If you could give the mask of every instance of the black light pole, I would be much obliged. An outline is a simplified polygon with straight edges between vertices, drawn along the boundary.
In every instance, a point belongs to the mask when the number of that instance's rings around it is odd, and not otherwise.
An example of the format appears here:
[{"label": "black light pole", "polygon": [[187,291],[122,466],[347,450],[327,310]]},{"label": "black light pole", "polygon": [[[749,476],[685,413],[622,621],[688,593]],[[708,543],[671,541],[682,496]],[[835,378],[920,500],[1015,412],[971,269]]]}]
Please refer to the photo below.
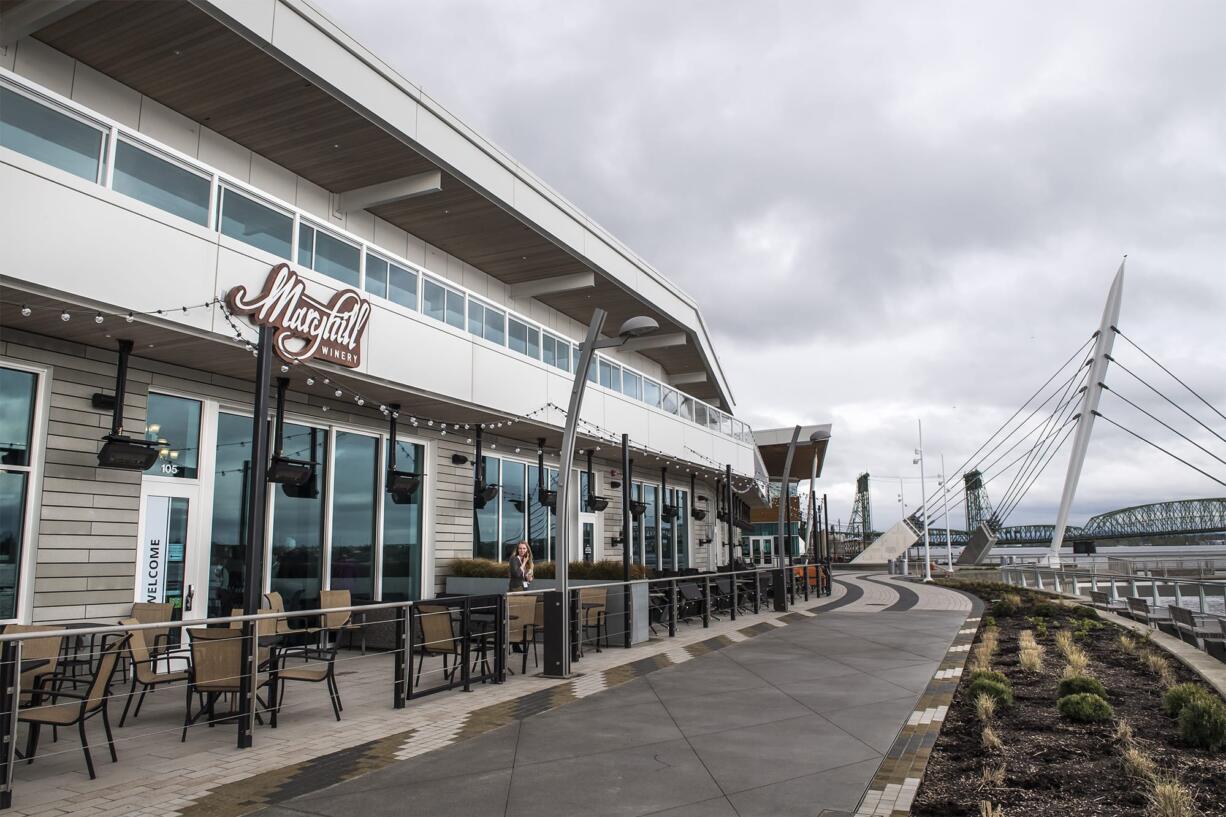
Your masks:
[{"label": "black light pole", "polygon": [[[268,418],[270,406],[270,383],[272,360],[272,328],[260,326],[258,341],[251,444],[251,470],[248,485],[243,608],[245,616],[259,612],[263,581],[263,560],[266,520],[267,470],[269,458],[269,439]],[[244,669],[240,676],[239,713],[237,746],[244,749],[251,746],[254,723],[256,690],[252,684],[257,675],[255,638],[257,629],[251,620],[243,623],[242,656]]]},{"label": "black light pole", "polygon": [[831,572],[833,560],[832,558],[829,519],[828,502],[827,496],[824,492],[822,502],[823,510],[822,514],[823,520],[823,526],[825,534],[824,555],[826,567],[827,581],[827,595],[832,593],[833,582]]},{"label": "black light pole", "polygon": [[633,464],[630,455],[629,434],[623,434],[621,439],[622,451],[622,530],[623,565],[623,595],[624,645],[628,650],[632,645],[631,590],[629,583],[631,578],[631,534],[632,524],[631,503],[632,499],[631,476]]},{"label": "black light pole", "polygon": [[733,505],[734,496],[732,484],[732,465],[727,465],[725,471],[726,524],[729,558],[729,565],[734,568],[735,562],[735,557]]}]

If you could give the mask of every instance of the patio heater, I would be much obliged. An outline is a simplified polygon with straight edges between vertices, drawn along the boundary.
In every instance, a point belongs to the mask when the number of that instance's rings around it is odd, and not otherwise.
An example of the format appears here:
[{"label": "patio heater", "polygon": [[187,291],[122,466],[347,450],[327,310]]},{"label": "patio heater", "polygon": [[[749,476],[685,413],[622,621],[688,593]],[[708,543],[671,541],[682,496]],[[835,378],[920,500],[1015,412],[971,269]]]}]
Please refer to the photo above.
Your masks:
[{"label": "patio heater", "polygon": [[132,340],[119,340],[115,390],[115,395],[94,394],[92,400],[94,407],[112,407],[112,421],[110,433],[103,437],[104,443],[98,454],[99,467],[126,470],[145,471],[157,461],[161,445],[160,441],[134,438],[123,434],[123,414],[129,356],[133,347]]},{"label": "patio heater", "polygon": [[[479,424],[475,433],[474,492],[474,509],[482,509],[499,494],[499,485],[486,483],[486,465],[483,454],[482,430]],[[474,529],[474,539],[478,533]]]},{"label": "patio heater", "polygon": [[402,471],[397,469],[398,444],[397,439],[399,404],[389,404],[389,445],[387,461],[386,490],[394,505],[415,504],[417,492],[425,473]]}]

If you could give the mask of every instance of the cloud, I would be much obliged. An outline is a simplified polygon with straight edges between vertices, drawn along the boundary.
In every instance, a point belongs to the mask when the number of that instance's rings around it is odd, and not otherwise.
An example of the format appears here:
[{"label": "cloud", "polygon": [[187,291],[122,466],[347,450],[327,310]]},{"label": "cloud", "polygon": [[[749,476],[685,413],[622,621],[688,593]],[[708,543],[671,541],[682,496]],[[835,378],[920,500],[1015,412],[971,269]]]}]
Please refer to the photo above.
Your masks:
[{"label": "cloud", "polygon": [[[849,508],[857,471],[913,477],[914,420],[924,417],[929,452],[945,451],[951,470],[1095,329],[1107,286],[1122,253],[1130,256],[1122,328],[1225,404],[1218,326],[1223,306],[1222,224],[1226,222],[1226,99],[1220,80],[1226,73],[1226,5],[1218,3],[932,3],[550,2],[319,0],[344,28],[590,214],[695,297],[702,306],[745,417],[758,426],[831,420],[835,423],[826,486],[835,508]],[[1097,429],[1074,516],[1167,497],[1223,494],[1223,488],[1116,429]],[[1058,498],[1064,458],[1058,457],[1010,521],[1049,521]],[[1226,469],[1135,412],[1116,405],[1117,416],[1222,477]],[[1117,371],[1109,379],[1138,400],[1146,390]],[[876,502],[887,517],[898,493],[884,481]]]}]

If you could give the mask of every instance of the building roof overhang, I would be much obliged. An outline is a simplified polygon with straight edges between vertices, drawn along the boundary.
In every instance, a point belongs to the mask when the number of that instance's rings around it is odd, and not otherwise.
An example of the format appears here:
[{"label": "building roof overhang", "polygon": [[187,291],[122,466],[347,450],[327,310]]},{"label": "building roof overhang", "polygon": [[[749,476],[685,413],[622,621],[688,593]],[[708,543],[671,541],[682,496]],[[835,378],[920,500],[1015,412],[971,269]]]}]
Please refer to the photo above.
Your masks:
[{"label": "building roof overhang", "polygon": [[[816,477],[821,476],[830,439],[832,424],[824,424],[800,426],[800,431],[788,478],[798,480],[808,480],[816,460]],[[769,479],[782,480],[788,450],[795,427],[757,431],[752,432]]]},{"label": "building roof overhang", "polygon": [[[646,314],[657,320],[663,332],[684,332],[687,343],[640,350],[671,375],[705,371],[709,376],[676,385],[684,391],[731,409],[734,400],[696,302],[569,202],[342,31],[305,0],[168,0],[159,3],[125,2],[72,3],[70,15],[48,17],[49,22],[30,32],[35,38],[330,191],[336,207],[342,194],[440,170],[440,191],[370,206],[376,215],[509,285],[594,273],[594,286],[537,295],[540,301],[585,324],[597,305],[607,310],[612,328],[633,315]],[[22,11],[23,2],[0,0],[0,16]]]}]

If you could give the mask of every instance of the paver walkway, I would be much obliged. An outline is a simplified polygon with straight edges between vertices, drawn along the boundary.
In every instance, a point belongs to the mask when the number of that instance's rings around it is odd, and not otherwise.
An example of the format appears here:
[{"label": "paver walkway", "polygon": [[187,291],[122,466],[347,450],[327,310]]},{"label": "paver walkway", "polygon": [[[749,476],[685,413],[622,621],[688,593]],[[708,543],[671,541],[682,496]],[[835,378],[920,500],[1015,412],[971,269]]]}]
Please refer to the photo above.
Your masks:
[{"label": "paver walkway", "polygon": [[[770,630],[750,639],[733,632],[684,649],[679,645],[666,650],[669,661],[640,676],[545,712],[531,705],[505,725],[321,790],[304,792],[259,812],[262,817],[423,814],[433,817],[499,815],[647,815],[697,817],[701,815],[851,815],[863,801],[868,813],[889,814],[908,805],[914,787],[906,781],[864,797],[875,774],[898,762],[896,741],[902,728],[929,743],[944,713],[927,699],[931,683],[957,679],[947,660],[972,607],[966,597],[940,588],[903,582],[878,574],[836,574],[837,593],[775,621],[749,625]],[[615,670],[597,674],[596,689],[611,684]],[[582,690],[586,676],[570,683]]]}]

